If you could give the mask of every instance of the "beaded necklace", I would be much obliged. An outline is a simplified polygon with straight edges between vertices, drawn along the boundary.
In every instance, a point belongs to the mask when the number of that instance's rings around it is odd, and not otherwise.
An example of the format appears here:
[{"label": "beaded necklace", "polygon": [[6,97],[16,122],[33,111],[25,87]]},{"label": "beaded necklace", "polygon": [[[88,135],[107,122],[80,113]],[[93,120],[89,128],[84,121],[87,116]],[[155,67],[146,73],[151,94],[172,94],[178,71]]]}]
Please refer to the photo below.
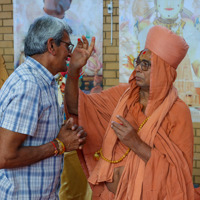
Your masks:
[{"label": "beaded necklace", "polygon": [[[100,157],[104,160],[110,163],[115,164],[120,162],[127,156],[130,151],[130,148],[128,148],[128,149],[125,153],[120,159],[116,160],[110,160],[105,157],[104,156],[102,152],[102,147],[101,149],[96,152],[95,152],[94,156],[95,160],[99,160]],[[150,116],[146,118],[139,127],[137,133],[139,132],[148,120],[150,117]]]}]

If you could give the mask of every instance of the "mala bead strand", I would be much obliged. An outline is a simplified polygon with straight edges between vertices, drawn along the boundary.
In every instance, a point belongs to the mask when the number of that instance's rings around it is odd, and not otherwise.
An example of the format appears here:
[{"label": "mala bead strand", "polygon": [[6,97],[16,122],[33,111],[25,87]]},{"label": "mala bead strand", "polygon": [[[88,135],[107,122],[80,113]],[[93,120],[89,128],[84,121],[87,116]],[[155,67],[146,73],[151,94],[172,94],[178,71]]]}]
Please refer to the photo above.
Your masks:
[{"label": "mala bead strand", "polygon": [[[102,147],[99,151],[95,152],[94,157],[95,160],[99,160],[100,157],[104,160],[110,163],[115,164],[120,162],[127,156],[130,151],[130,148],[128,148],[128,150],[126,152],[120,159],[116,160],[110,160],[105,157],[102,152]],[[141,130],[145,123],[147,122],[150,117],[150,116],[146,118],[139,127],[137,133]]]},{"label": "mala bead strand", "polygon": [[149,120],[150,116],[149,117],[145,119],[139,127],[137,133],[141,130],[145,123]]},{"label": "mala bead strand", "polygon": [[105,157],[104,156],[102,152],[102,149],[101,149],[94,154],[95,159],[98,160],[100,156],[103,160],[104,160],[110,163],[115,164],[120,162],[127,156],[130,151],[130,148],[128,148],[128,150],[126,152],[120,159],[116,160],[110,160]]}]

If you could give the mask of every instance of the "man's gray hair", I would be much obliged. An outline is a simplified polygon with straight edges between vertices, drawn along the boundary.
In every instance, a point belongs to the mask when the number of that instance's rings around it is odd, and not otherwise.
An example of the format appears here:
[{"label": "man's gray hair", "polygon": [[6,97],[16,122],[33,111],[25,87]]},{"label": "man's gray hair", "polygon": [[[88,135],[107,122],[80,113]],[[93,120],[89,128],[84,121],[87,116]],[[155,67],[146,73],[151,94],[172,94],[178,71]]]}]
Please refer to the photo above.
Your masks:
[{"label": "man's gray hair", "polygon": [[25,56],[31,56],[37,54],[41,54],[47,51],[47,42],[49,38],[53,38],[55,40],[55,44],[59,46],[64,34],[65,31],[68,35],[72,33],[72,29],[62,20],[54,17],[48,16],[44,16],[35,20],[30,26],[26,37],[25,40],[24,50]]}]

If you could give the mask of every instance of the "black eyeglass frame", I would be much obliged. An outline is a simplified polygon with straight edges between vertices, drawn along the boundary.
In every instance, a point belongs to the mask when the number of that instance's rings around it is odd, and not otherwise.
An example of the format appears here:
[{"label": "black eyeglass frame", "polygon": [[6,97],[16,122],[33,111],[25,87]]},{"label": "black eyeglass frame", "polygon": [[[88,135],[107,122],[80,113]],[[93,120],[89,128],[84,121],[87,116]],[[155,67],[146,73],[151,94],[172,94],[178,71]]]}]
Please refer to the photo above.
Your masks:
[{"label": "black eyeglass frame", "polygon": [[59,41],[68,45],[66,46],[65,46],[69,53],[70,52],[71,53],[74,47],[74,46],[75,45],[70,42],[66,42],[62,40]]},{"label": "black eyeglass frame", "polygon": [[139,65],[141,66],[142,71],[148,71],[148,70],[151,66],[151,62],[147,60],[143,59],[144,60],[140,60],[138,56],[137,58],[133,60],[133,64],[135,68]]}]

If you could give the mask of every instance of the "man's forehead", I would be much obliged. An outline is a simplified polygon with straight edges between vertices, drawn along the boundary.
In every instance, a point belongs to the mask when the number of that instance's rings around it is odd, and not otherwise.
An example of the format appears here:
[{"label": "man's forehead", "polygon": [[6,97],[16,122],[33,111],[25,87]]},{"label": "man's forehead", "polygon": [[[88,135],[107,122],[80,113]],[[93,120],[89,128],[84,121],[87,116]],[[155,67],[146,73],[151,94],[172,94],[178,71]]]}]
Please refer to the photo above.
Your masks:
[{"label": "man's forehead", "polygon": [[145,49],[141,51],[139,55],[140,60],[149,60],[150,62],[151,58],[151,51],[149,49]]}]

